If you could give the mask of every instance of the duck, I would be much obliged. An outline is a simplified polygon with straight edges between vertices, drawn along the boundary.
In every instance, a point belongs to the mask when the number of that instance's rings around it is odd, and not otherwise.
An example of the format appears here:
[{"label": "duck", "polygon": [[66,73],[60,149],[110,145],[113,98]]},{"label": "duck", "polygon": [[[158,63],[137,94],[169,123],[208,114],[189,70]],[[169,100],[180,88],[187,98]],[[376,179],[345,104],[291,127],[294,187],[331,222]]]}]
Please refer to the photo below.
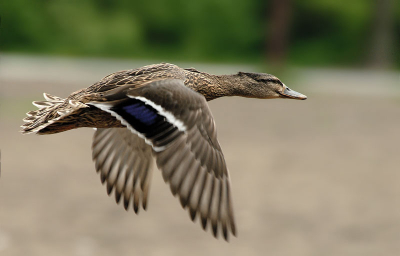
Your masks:
[{"label": "duck", "polygon": [[221,232],[227,242],[230,234],[236,236],[237,232],[232,201],[230,177],[222,150],[217,138],[216,126],[207,102],[221,97],[234,96],[263,99],[291,99],[306,100],[307,96],[290,89],[275,76],[263,73],[240,72],[228,75],[214,75],[191,68],[181,68],[173,64],[161,63],[128,70],[118,71],[107,76],[87,88],[76,91],[65,99],[44,93],[45,101],[32,102],[39,109],[28,112],[21,130],[22,134],[37,134],[42,135],[53,134],[82,127],[90,127],[95,128],[92,144],[92,156],[96,170],[100,175],[101,182],[106,185],[108,196],[114,192],[116,204],[122,203],[127,211],[131,206],[136,214],[140,208],[147,209],[151,174],[155,166],[161,171],[164,181],[168,184],[173,195],[179,198],[182,208],[188,210],[190,218],[194,223],[197,215],[204,230],[211,226],[213,236],[217,238]]}]

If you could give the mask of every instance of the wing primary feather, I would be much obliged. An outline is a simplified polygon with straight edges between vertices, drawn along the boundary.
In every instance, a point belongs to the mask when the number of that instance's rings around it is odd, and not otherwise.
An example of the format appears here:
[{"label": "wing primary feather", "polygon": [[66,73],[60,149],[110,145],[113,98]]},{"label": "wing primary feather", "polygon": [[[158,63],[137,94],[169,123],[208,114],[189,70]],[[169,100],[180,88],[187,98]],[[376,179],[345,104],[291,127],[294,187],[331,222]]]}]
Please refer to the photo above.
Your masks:
[{"label": "wing primary feather", "polygon": [[134,185],[135,181],[134,179],[136,175],[135,174],[132,170],[127,170],[126,174],[124,187],[123,191],[124,197],[124,206],[125,210],[128,210],[132,192],[132,188]]},{"label": "wing primary feather", "polygon": [[142,187],[143,192],[142,201],[142,206],[144,210],[147,210],[148,190],[149,191],[151,175],[152,171],[151,168],[151,164],[150,162],[150,166],[147,172],[149,173],[146,175],[146,179],[143,189]]},{"label": "wing primary feather", "polygon": [[148,159],[143,159],[143,172],[142,170],[140,180],[141,180],[140,184],[140,187],[143,192],[145,185],[149,173],[150,165],[150,160]]},{"label": "wing primary feather", "polygon": [[[227,179],[226,185],[226,192],[228,208],[228,212],[230,227],[232,233],[235,237],[237,235],[235,222],[234,219],[233,209],[231,200],[230,195],[230,186],[228,181]],[[229,177],[226,178],[228,179]]]},{"label": "wing primary feather", "polygon": [[[209,191],[209,197],[205,199],[207,200],[201,205],[205,207],[205,209],[201,211],[202,215],[201,213],[203,228],[205,230],[208,219],[210,216],[211,206],[213,202],[214,196],[215,185],[215,181],[213,176],[212,174],[208,174],[209,179],[208,177],[209,182],[211,182],[210,186],[207,188],[212,190]],[[205,203],[208,202],[208,206],[207,203]],[[203,199],[204,201],[204,198]]]},{"label": "wing primary feather", "polygon": [[171,175],[169,180],[170,184],[170,188],[173,195],[177,195],[176,194],[179,190],[179,184],[181,184],[181,180],[185,177],[184,173],[185,169],[189,168],[190,160],[192,160],[187,158],[190,157],[191,153],[188,147],[186,146],[185,145],[185,150],[181,153],[179,158],[178,161],[180,163]]},{"label": "wing primary feather", "polygon": [[195,221],[197,211],[196,213],[196,209],[189,208],[189,212],[191,220],[194,221]]},{"label": "wing primary feather", "polygon": [[107,182],[106,184],[107,194],[110,195],[112,193],[113,189],[113,185]]},{"label": "wing primary feather", "polygon": [[123,148],[124,147],[120,146],[118,151],[119,152],[114,155],[112,163],[109,165],[111,166],[106,178],[106,183],[107,191],[108,195],[110,195],[113,189],[113,185],[115,181],[115,178],[120,170],[122,166],[121,158],[121,154],[122,156],[124,155]]},{"label": "wing primary feather", "polygon": [[176,141],[172,143],[169,145],[168,150],[166,150],[159,152],[156,154],[157,158],[156,160],[157,166],[161,167],[159,168],[161,169],[170,159],[173,153],[179,151],[181,147],[184,147],[184,143],[182,143],[183,138],[184,137],[180,138]]},{"label": "wing primary feather", "polygon": [[118,176],[115,185],[116,185],[115,194],[115,198],[117,203],[119,203],[121,198],[121,196],[124,190],[126,176],[126,172],[128,172],[127,167],[126,169],[126,165],[121,171]]},{"label": "wing primary feather", "polygon": [[103,150],[105,151],[101,154],[102,156],[102,158],[98,159],[100,160],[95,163],[97,164],[96,167],[97,169],[100,173],[100,178],[103,185],[105,181],[107,176],[107,169],[109,168],[106,168],[108,160],[112,158],[114,153],[112,150],[113,145],[107,145],[107,147]]},{"label": "wing primary feather", "polygon": [[115,172],[119,170],[121,163],[121,155],[123,155],[125,147],[124,148],[125,144],[122,142],[118,143],[114,143],[114,149],[111,157],[108,164],[108,169],[110,169],[106,172],[104,172],[105,178],[108,182],[110,176],[114,174],[112,173]]},{"label": "wing primary feather", "polygon": [[189,203],[189,210],[191,218],[194,222],[194,220],[197,214],[198,205],[200,202],[199,197],[200,199],[201,195],[207,176],[206,178],[206,171],[202,168],[200,164],[199,163],[199,168],[198,172],[199,172],[198,177],[195,181],[194,186],[193,186],[191,195],[188,199]]},{"label": "wing primary feather", "polygon": [[142,191],[142,206],[145,211],[147,208],[147,202],[148,194],[150,183],[151,176],[152,170],[151,171],[152,162],[150,158],[146,158],[145,161],[145,168],[142,174],[141,180],[140,187]]},{"label": "wing primary feather", "polygon": [[104,183],[108,178],[113,169],[117,168],[117,164],[116,163],[118,160],[118,158],[122,144],[117,144],[113,143],[110,147],[108,151],[107,158],[104,162],[102,167],[101,168],[100,175],[102,183]]},{"label": "wing primary feather", "polygon": [[203,168],[201,168],[201,171],[203,171],[203,176],[204,176],[202,180],[199,188],[199,192],[197,200],[196,211],[198,211],[199,204],[200,204],[202,200],[203,194],[207,179],[207,171]]},{"label": "wing primary feather", "polygon": [[107,184],[107,189],[109,193],[110,194],[115,184],[118,179],[120,174],[123,170],[121,169],[126,168],[132,170],[132,158],[131,156],[132,152],[127,150],[121,154],[123,155],[121,157],[120,155],[121,163],[125,163],[118,166],[118,169],[115,170],[115,176],[113,171],[113,175],[108,177]]},{"label": "wing primary feather", "polygon": [[97,159],[98,155],[99,154],[103,151],[102,150],[107,143],[109,142],[109,138],[112,134],[107,130],[109,129],[102,129],[100,134],[94,138],[92,145],[92,158],[93,160]]},{"label": "wing primary feather", "polygon": [[143,170],[143,163],[144,159],[143,161],[142,159],[138,157],[136,161],[135,167],[136,173],[134,173],[133,183],[131,187],[134,188],[138,182],[138,180],[142,174]]},{"label": "wing primary feather", "polygon": [[106,159],[107,159],[107,155],[108,151],[111,146],[110,143],[106,143],[109,141],[107,140],[105,140],[100,146],[100,144],[96,146],[93,150],[93,160],[97,161],[96,162],[96,171],[99,172],[101,171],[101,167]]},{"label": "wing primary feather", "polygon": [[186,187],[188,188],[184,189],[188,191],[187,194],[182,194],[182,196],[180,198],[181,204],[184,208],[187,206],[191,196],[194,186],[195,183],[198,178],[200,171],[201,166],[199,161],[194,161],[194,163],[192,163],[196,166],[193,168],[194,172],[193,177],[190,179],[188,178],[183,181],[182,189]]},{"label": "wing primary feather", "polygon": [[139,185],[136,185],[135,188],[137,188],[137,189],[134,194],[134,198],[133,207],[135,213],[138,214],[139,210],[140,198],[140,191],[138,191],[139,189],[138,190]]},{"label": "wing primary feather", "polygon": [[101,172],[101,180],[103,184],[105,180],[104,173],[105,172],[102,172],[104,164],[110,156],[111,154],[109,153],[111,150],[113,146],[113,143],[111,142],[114,136],[112,133],[111,135],[106,138],[102,144],[95,148],[99,150],[98,153],[93,156],[93,159],[96,159],[96,164],[95,164],[97,172]]},{"label": "wing primary feather", "polygon": [[221,199],[220,210],[219,214],[221,215],[219,217],[221,221],[222,230],[225,240],[228,240],[228,231],[227,222],[228,222],[227,218],[228,218],[227,210],[228,204],[227,206],[226,187],[226,178],[224,177],[221,183],[221,190],[222,194]]},{"label": "wing primary feather", "polygon": [[184,140],[183,136],[182,136],[169,147],[168,150],[165,150],[157,154],[157,165],[163,170],[162,172],[163,178],[165,182],[168,182],[171,176],[175,170],[175,166],[183,156],[182,155],[182,150],[185,146]]},{"label": "wing primary feather", "polygon": [[211,224],[214,236],[217,237],[218,228],[219,212],[220,205],[221,201],[221,192],[220,179],[216,179],[214,176],[215,183],[214,184],[214,188],[215,190],[213,196],[213,200],[214,201],[210,202],[209,209],[209,213],[211,220]]},{"label": "wing primary feather", "polygon": [[176,179],[179,179],[177,186],[177,191],[179,191],[181,201],[181,205],[183,201],[183,199],[182,199],[185,195],[187,199],[188,192],[188,188],[183,188],[183,183],[191,177],[189,177],[189,173],[192,173],[196,171],[197,166],[195,165],[196,161],[192,154],[190,154],[190,158],[186,161],[186,166],[183,166],[181,167],[182,171],[180,175],[181,176]]}]

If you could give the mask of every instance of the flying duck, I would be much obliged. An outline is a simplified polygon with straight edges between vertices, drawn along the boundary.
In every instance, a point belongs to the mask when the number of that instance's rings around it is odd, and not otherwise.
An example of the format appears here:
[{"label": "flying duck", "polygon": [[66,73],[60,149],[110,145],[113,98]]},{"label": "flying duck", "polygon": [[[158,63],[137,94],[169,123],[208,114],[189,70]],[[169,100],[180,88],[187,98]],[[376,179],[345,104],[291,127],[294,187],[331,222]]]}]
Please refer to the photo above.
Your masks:
[{"label": "flying duck", "polygon": [[239,96],[251,98],[271,99],[278,98],[306,100],[306,96],[290,89],[276,77],[270,74],[241,72],[231,75],[212,75],[192,68],[184,69],[172,64],[161,63],[130,70],[120,71],[109,75],[87,88],[74,92],[65,99],[44,93],[45,101],[32,102],[40,109],[28,112],[21,132],[25,134],[34,133],[42,135],[57,133],[80,127],[95,127],[95,131],[92,144],[92,154],[96,169],[100,175],[102,184],[106,183],[107,191],[109,195],[114,191],[116,202],[123,201],[123,206],[127,210],[131,204],[136,214],[141,206],[146,210],[153,158],[161,171],[164,181],[169,184],[172,194],[179,197],[182,207],[188,210],[192,220],[199,216],[203,230],[210,223],[213,235],[217,237],[219,229],[227,241],[229,232],[236,236],[236,228],[232,204],[229,173],[217,136],[216,127],[207,101],[226,96]]}]

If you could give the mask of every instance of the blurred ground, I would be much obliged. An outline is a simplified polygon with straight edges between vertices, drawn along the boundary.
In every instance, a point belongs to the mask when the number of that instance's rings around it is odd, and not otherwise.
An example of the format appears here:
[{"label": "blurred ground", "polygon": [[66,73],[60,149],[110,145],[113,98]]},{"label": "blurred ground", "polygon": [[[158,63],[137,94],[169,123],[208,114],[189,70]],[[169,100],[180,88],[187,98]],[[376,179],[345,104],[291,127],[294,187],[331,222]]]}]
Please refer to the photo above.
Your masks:
[{"label": "blurred ground", "polygon": [[[238,98],[219,99],[210,103],[218,128],[219,137],[231,174],[233,195],[239,235],[227,243],[201,230],[199,223],[194,224],[163,182],[158,172],[154,172],[148,211],[139,212],[139,216],[116,205],[113,198],[108,198],[91,161],[91,129],[81,129],[50,136],[22,136],[18,131],[25,113],[34,108],[29,102],[42,99],[42,91],[64,97],[76,90],[85,87],[114,71],[142,66],[149,62],[56,59],[3,55],[0,60],[0,141],[2,172],[0,182],[0,255],[99,255],[343,255],[398,255],[400,248],[400,180],[399,163],[400,141],[400,74],[357,70],[294,70],[292,78],[285,81],[288,86],[309,96],[308,101],[274,100],[267,101]],[[216,73],[232,73],[241,70],[251,71],[256,68],[249,66],[217,66],[177,63],[186,67],[193,66],[201,70]]]}]

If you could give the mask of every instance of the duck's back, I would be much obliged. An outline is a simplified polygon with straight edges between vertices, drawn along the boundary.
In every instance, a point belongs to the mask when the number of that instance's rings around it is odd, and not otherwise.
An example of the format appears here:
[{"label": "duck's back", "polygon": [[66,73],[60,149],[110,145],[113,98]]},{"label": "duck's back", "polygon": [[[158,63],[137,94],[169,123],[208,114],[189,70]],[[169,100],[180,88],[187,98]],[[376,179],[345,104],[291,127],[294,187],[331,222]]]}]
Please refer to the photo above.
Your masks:
[{"label": "duck's back", "polygon": [[116,72],[109,75],[105,77],[98,82],[89,87],[84,91],[87,93],[102,92],[110,90],[121,86],[132,85],[133,87],[142,85],[148,82],[164,79],[185,79],[185,73],[183,69],[173,64],[165,63],[161,63],[159,64],[155,64],[149,65],[135,69],[125,70]]}]

